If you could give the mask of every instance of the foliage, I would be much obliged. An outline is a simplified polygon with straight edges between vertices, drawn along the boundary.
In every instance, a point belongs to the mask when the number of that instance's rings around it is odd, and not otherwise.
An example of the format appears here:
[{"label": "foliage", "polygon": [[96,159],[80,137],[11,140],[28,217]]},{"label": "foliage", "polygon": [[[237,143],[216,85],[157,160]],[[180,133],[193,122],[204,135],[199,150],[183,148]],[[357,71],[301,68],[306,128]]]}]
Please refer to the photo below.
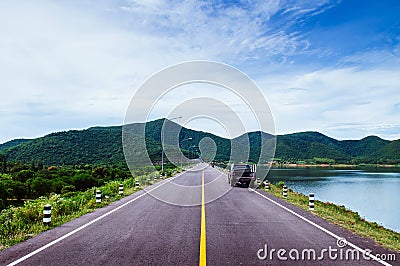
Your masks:
[{"label": "foliage", "polygon": [[[19,172],[8,174],[0,174],[0,210],[3,209],[0,213],[0,249],[4,248],[25,240],[48,229],[62,224],[121,198],[119,194],[119,184],[123,184],[125,196],[130,194],[144,187],[145,185],[154,183],[154,179],[148,183],[148,177],[153,177],[159,173],[145,169],[142,170],[143,175],[139,176],[133,176],[129,171],[113,167],[102,167],[94,166],[91,168],[85,165],[86,170],[67,167],[63,167],[55,169],[36,170],[33,177],[25,183],[12,179],[14,175],[18,175]],[[16,187],[21,186],[29,191],[29,196],[36,199],[27,200],[23,200],[19,206],[13,206],[15,202],[9,199],[16,196]],[[50,227],[43,225],[43,206],[49,203],[52,207],[52,221]],[[102,203],[96,203],[95,198],[95,192],[97,189],[101,190],[103,197]],[[177,168],[166,167],[167,175],[171,175]],[[140,187],[136,189],[136,180],[140,182]],[[55,190],[59,190],[59,193],[54,193]],[[7,201],[9,206],[6,209]]]},{"label": "foliage", "polygon": [[31,141],[28,139],[16,139],[12,140],[2,144],[0,144],[0,151],[2,151],[13,147],[26,142]]},{"label": "foliage", "polygon": [[[17,206],[23,204],[23,199],[32,199],[43,196],[47,196],[53,193],[61,194],[79,191],[84,191],[95,186],[101,186],[110,181],[118,179],[123,180],[130,177],[131,173],[128,170],[115,167],[104,167],[94,166],[83,169],[72,167],[59,167],[51,166],[46,169],[40,169],[40,167],[31,167],[30,165],[19,163],[13,163],[9,174],[0,174],[0,211],[10,205]],[[146,169],[144,172],[148,173],[151,169]]]},{"label": "foliage", "polygon": [[318,164],[331,164],[335,163],[335,160],[334,159],[326,158],[314,158],[313,161]]}]

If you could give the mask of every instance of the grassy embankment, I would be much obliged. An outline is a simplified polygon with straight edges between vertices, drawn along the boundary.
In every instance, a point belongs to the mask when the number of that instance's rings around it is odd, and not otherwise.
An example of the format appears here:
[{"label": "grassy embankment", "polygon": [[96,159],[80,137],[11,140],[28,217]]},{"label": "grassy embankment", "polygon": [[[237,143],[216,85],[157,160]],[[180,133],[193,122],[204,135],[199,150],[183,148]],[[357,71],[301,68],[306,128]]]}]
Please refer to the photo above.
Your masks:
[{"label": "grassy embankment", "polygon": [[[387,229],[374,222],[367,221],[356,212],[348,210],[343,206],[339,206],[332,203],[327,203],[319,201],[315,201],[315,210],[313,213],[329,221],[353,232],[361,236],[370,238],[382,246],[393,250],[400,251],[400,233]],[[289,189],[287,201],[299,207],[308,211],[309,208],[308,203],[308,196],[295,192]],[[282,190],[283,182],[281,182],[276,185],[270,184],[270,190],[267,192],[282,199]]]},{"label": "grassy embankment", "polygon": [[[37,199],[26,201],[22,207],[10,207],[0,212],[0,250],[26,240],[40,233],[65,223],[83,215],[94,211],[95,209],[103,207],[123,197],[118,194],[119,184],[123,184],[124,188],[124,196],[130,195],[148,185],[147,178],[156,174],[157,173],[136,177],[142,186],[135,188],[136,178],[131,178],[120,181],[111,181],[100,187],[96,188],[92,188],[83,192],[71,192],[63,195],[53,194],[48,197],[41,197]],[[52,207],[52,220],[51,225],[47,226],[43,225],[43,206],[49,203]],[[95,193],[98,188],[102,193],[102,203],[95,203]],[[149,184],[156,182],[152,179]]]}]

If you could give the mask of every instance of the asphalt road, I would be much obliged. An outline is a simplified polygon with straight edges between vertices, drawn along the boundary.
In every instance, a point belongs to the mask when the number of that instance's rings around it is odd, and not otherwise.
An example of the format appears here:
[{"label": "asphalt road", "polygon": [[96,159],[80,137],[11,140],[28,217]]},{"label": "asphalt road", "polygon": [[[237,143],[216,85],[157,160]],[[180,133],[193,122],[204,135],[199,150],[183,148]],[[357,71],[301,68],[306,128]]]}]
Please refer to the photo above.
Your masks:
[{"label": "asphalt road", "polygon": [[[41,234],[31,239],[0,252],[0,265],[6,265],[18,262],[18,265],[200,265],[287,265],[400,265],[400,255],[396,253],[395,261],[377,262],[357,251],[369,249],[373,255],[381,254],[388,255],[394,253],[376,245],[372,240],[360,237],[266,193],[258,190],[253,192],[245,188],[236,187],[231,189],[224,174],[213,168],[200,165],[196,169],[163,181],[101,209]],[[336,238],[345,238],[348,244],[342,248],[344,243]]]}]

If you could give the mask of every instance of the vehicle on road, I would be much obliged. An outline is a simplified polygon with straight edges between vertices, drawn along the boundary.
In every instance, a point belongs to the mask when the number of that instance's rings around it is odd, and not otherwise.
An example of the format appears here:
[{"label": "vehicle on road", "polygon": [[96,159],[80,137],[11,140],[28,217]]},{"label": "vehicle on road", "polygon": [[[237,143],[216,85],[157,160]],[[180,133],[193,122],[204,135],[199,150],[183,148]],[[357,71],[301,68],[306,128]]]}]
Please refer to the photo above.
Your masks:
[{"label": "vehicle on road", "polygon": [[233,187],[238,184],[245,187],[249,187],[252,183],[253,184],[256,178],[256,173],[252,171],[252,167],[250,165],[246,164],[232,164],[230,168],[230,170],[228,174],[228,180],[229,184]]}]

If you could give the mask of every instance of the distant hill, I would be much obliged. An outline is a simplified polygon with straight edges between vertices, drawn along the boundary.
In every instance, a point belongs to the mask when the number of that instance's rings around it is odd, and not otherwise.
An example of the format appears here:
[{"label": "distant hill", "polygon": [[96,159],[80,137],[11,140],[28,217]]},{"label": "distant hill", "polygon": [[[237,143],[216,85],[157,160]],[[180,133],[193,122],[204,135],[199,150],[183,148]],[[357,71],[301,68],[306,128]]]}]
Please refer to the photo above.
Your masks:
[{"label": "distant hill", "polygon": [[344,140],[341,144],[343,151],[347,154],[352,157],[362,157],[364,158],[375,157],[380,154],[381,150],[386,146],[392,142],[382,139],[376,136],[369,136],[359,140]]},{"label": "distant hill", "polygon": [[[112,127],[94,127],[84,130],[75,130],[53,133],[40,138],[29,140],[14,140],[0,145],[0,152],[5,153],[10,161],[19,161],[28,163],[33,160],[41,160],[45,165],[110,164],[116,165],[125,164],[125,159],[121,142],[122,136],[122,126],[114,126]],[[295,162],[301,160],[310,160],[314,158],[326,158],[335,160],[335,162],[348,163],[354,162],[363,163],[373,162],[400,163],[400,140],[392,141],[384,140],[375,136],[371,136],[358,140],[346,140],[342,141],[334,139],[317,132],[301,132],[297,133],[277,136],[277,141],[275,157],[284,161]],[[250,132],[231,140],[219,137],[210,133],[183,128],[173,122],[167,121],[172,124],[170,130],[177,130],[180,142],[189,137],[193,140],[181,143],[181,147],[185,156],[189,147],[199,145],[200,140],[206,137],[213,139],[217,147],[217,155],[215,159],[219,161],[229,161],[231,150],[231,142],[234,147],[240,147],[249,140],[250,146],[250,161],[256,161],[260,154],[260,144],[261,138],[270,140],[273,136],[263,132]],[[146,149],[151,159],[158,162],[161,160],[161,128],[164,120],[160,119],[143,124],[131,124],[132,131],[146,127]]]},{"label": "distant hill", "polygon": [[4,150],[8,149],[23,143],[30,141],[30,139],[16,139],[9,141],[2,144],[0,144],[0,152]]},{"label": "distant hill", "polygon": [[285,160],[291,159],[292,161],[298,159],[309,159],[317,157],[322,158],[328,158],[338,160],[349,160],[351,156],[344,152],[341,147],[341,143],[337,140],[326,136],[318,132],[300,132],[302,133],[297,133],[285,135],[279,135],[277,138],[277,144],[276,153],[275,157],[284,159]]},{"label": "distant hill", "polygon": [[58,132],[20,144],[5,151],[9,160],[13,161],[30,162],[32,159],[37,160],[41,159],[44,164],[49,165],[53,164],[58,165],[66,164],[71,165],[82,163],[114,163],[121,162],[123,158],[121,143],[121,127],[96,127],[85,130],[74,130],[63,132]]},{"label": "distant hill", "polygon": [[400,156],[400,140],[396,140],[391,142],[390,142],[381,149],[376,152],[375,154],[376,158],[383,160],[385,160],[391,162],[398,161],[398,159]]}]

